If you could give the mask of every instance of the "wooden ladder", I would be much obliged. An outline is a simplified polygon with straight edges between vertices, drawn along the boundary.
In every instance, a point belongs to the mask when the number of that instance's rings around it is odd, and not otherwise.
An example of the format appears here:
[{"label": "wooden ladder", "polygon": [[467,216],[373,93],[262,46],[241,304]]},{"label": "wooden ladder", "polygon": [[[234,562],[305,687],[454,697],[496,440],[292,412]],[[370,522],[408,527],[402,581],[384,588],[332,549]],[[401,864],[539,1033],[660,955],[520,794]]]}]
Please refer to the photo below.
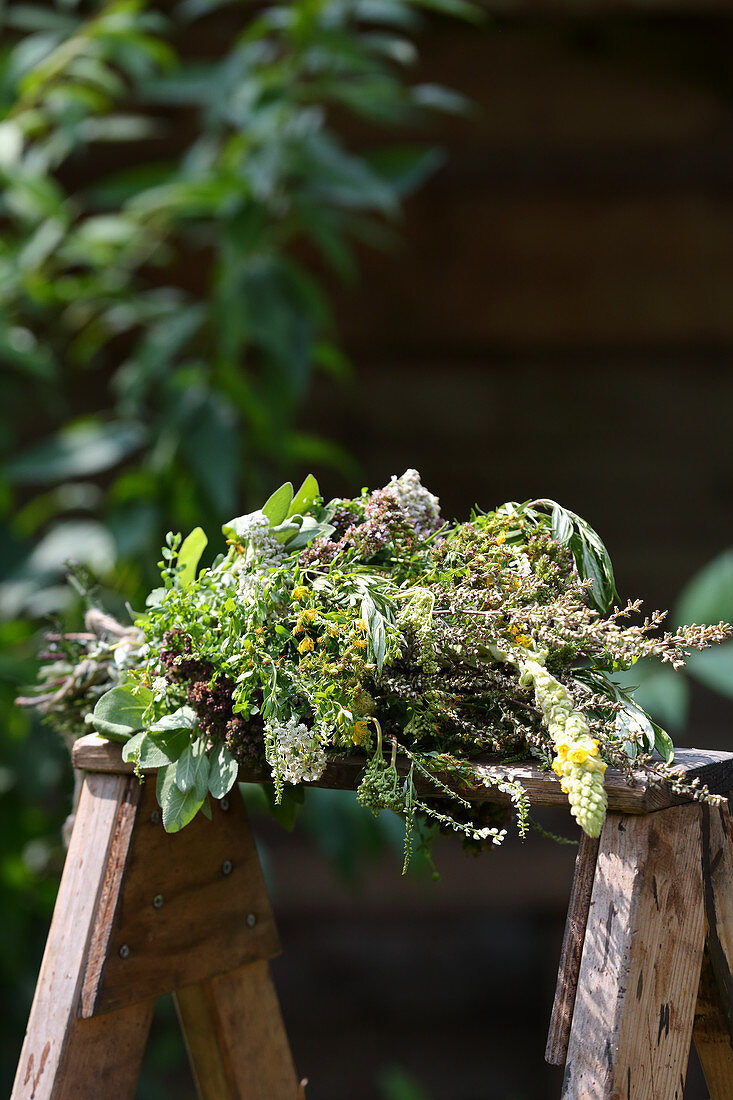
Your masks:
[{"label": "wooden ladder", "polygon": [[[279,951],[278,937],[253,838],[238,790],[213,805],[213,821],[199,816],[178,835],[163,831],[152,781],[141,785],[121,759],[119,747],[92,735],[76,742],[73,763],[86,773],[11,1100],[133,1098],[156,998],[172,991],[200,1096],[207,1100],[303,1100],[305,1087],[296,1074],[267,961]],[[667,789],[628,783],[608,769],[609,814],[599,841],[582,840],[577,859],[546,1057],[552,1064],[565,1065],[564,1100],[681,1100],[693,1034],[712,1100],[732,1100],[733,1092],[733,833],[727,802],[713,809],[673,797]],[[733,754],[690,751],[677,754],[681,769],[721,794],[733,790]],[[501,767],[477,764],[477,778],[485,781],[493,770],[522,780],[536,806],[565,802],[556,779],[530,764]],[[320,781],[321,786],[354,787],[361,764],[348,760],[331,763]],[[503,798],[481,782],[471,794],[474,799]],[[263,775],[242,774],[241,778],[262,781]]]}]

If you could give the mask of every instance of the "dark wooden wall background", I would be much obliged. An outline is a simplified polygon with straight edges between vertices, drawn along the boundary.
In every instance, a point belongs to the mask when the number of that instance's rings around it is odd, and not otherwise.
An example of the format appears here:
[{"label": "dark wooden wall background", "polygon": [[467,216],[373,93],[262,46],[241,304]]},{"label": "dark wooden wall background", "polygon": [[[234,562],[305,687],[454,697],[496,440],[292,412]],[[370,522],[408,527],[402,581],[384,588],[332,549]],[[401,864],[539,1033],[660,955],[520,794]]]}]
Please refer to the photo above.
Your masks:
[{"label": "dark wooden wall background", "polygon": [[449,159],[433,182],[407,204],[404,244],[396,255],[367,254],[360,286],[339,293],[339,317],[358,372],[355,385],[340,391],[325,383],[317,387],[310,420],[337,433],[364,463],[365,481],[375,485],[409,465],[418,466],[451,515],[464,513],[471,503],[554,496],[595,523],[613,551],[622,590],[666,607],[693,572],[733,540],[731,423],[733,320],[733,26],[728,18],[638,14],[638,9],[614,16],[499,16],[482,31],[440,22],[424,46],[424,75],[464,91],[479,107],[478,119],[443,123],[439,137]]},{"label": "dark wooden wall background", "polygon": [[[396,255],[366,254],[360,286],[338,291],[338,312],[357,373],[344,389],[321,380],[308,410],[308,425],[335,433],[362,461],[364,482],[376,486],[408,466],[417,466],[452,516],[471,506],[547,494],[594,522],[612,551],[622,593],[667,607],[695,570],[733,542],[733,374],[733,25],[723,5],[572,5],[512,4],[483,31],[436,21],[424,45],[424,77],[458,88],[477,102],[479,118],[441,125],[447,165],[407,207],[403,245]],[[573,854],[536,839],[475,863],[450,846],[441,855],[444,883],[423,890],[400,881],[396,859],[372,881],[366,900],[337,889],[306,842],[281,843],[271,836],[286,954],[277,969],[299,1065],[312,1076],[312,1099],[376,1097],[375,1073],[387,1062],[407,1064],[435,1100],[513,1100],[557,1096],[559,1079],[541,1060]],[[699,693],[695,696],[690,739],[729,745],[731,706]],[[693,1064],[686,1097],[708,1096]],[[335,492],[353,487],[332,475],[323,480]]]}]

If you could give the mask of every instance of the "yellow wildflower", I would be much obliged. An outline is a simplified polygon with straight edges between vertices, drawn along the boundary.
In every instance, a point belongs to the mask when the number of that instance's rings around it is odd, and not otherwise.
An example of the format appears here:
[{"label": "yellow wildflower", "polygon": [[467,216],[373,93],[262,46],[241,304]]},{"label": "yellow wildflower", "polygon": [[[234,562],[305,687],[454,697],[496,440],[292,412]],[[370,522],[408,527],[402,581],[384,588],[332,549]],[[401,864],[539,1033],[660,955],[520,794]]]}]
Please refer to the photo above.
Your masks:
[{"label": "yellow wildflower", "polygon": [[356,639],[353,644],[356,648],[361,649],[365,649],[367,645],[366,640],[362,639]]},{"label": "yellow wildflower", "polygon": [[500,531],[496,536],[495,540],[498,545],[502,545],[506,540],[506,534],[504,531]]},{"label": "yellow wildflower", "polygon": [[524,647],[528,647],[532,645],[531,638],[524,634],[518,634],[515,638],[515,643]]},{"label": "yellow wildflower", "polygon": [[301,655],[311,651],[314,649],[314,644],[313,640],[309,637],[305,637],[298,646],[298,651]]},{"label": "yellow wildflower", "polygon": [[368,722],[365,720],[359,720],[354,723],[354,726],[352,732],[352,739],[355,745],[362,745],[367,739],[369,734]]},{"label": "yellow wildflower", "polygon": [[317,609],[308,609],[302,613],[302,616],[305,621],[312,623],[314,622],[317,616]]},{"label": "yellow wildflower", "polygon": [[300,585],[294,588],[290,598],[294,601],[298,601],[308,594],[308,587]]}]

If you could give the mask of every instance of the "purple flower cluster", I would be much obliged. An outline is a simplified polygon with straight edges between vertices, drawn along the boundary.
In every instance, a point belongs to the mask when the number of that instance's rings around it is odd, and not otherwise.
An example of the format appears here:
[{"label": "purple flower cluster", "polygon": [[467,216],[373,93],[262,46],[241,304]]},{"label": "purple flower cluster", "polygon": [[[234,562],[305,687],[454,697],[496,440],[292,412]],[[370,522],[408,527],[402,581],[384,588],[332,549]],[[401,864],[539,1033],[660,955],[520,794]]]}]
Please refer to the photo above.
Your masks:
[{"label": "purple flower cluster", "polygon": [[[353,549],[366,561],[388,546],[399,543],[407,547],[415,541],[415,530],[410,518],[392,493],[384,489],[373,491],[365,502],[363,519],[359,522],[350,524],[340,539],[336,540],[317,539],[301,553],[301,565],[323,565],[335,560],[340,554]],[[346,516],[354,517],[343,508],[338,517],[342,524]]]},{"label": "purple flower cluster", "polygon": [[179,630],[165,632],[159,658],[167,680],[185,685],[187,701],[197,714],[201,730],[214,741],[223,741],[240,764],[260,765],[264,763],[263,726],[255,719],[246,720],[233,711],[234,682],[228,676],[219,676],[214,680],[214,664],[196,657],[190,636]]}]

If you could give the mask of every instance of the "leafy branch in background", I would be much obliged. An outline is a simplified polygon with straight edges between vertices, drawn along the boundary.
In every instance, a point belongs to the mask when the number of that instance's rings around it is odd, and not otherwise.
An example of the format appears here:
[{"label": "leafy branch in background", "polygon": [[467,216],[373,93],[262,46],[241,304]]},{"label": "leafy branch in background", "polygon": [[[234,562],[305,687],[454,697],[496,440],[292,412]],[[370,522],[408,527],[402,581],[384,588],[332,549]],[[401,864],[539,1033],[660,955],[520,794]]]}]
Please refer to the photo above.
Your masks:
[{"label": "leafy branch in background", "polygon": [[[688,719],[691,681],[695,681],[733,700],[733,642],[729,641],[719,646],[702,652],[691,652],[682,677],[657,661],[644,660],[615,678],[625,687],[636,687],[635,695],[638,703],[670,730],[682,730]],[[672,626],[679,626],[688,621],[710,624],[733,615],[733,549],[729,549],[710,562],[689,581],[678,598],[671,615]]]},{"label": "leafy branch in background", "polygon": [[[35,678],[34,635],[39,617],[58,612],[68,627],[77,613],[62,578],[68,558],[75,559],[106,584],[106,603],[124,616],[124,599],[137,606],[153,577],[145,574],[167,529],[219,528],[221,514],[238,514],[280,479],[280,468],[351,462],[331,443],[300,432],[297,419],[314,370],[343,378],[348,372],[324,282],[357,274],[356,245],[389,246],[398,228],[401,200],[440,163],[436,150],[399,146],[397,134],[438,110],[463,111],[459,95],[409,80],[422,8],[473,19],[478,9],[462,0],[295,0],[266,8],[211,0],[185,0],[159,8],[138,0],[57,0],[44,4],[6,3],[0,59],[0,617],[0,704],[3,766],[0,770],[0,923],[6,933],[0,961],[4,984],[18,991],[1,1010],[0,1079],[10,1085],[55,888],[54,854],[67,805],[65,748],[55,734],[12,705],[20,687]],[[387,148],[363,153],[341,135],[356,122],[365,143],[371,126]]]},{"label": "leafy branch in background", "polygon": [[428,109],[463,110],[463,100],[453,92],[408,82],[420,6],[472,19],[478,10],[462,0],[303,0],[256,10],[211,0],[183,0],[164,15],[138,0],[118,0],[104,5],[9,6],[7,22],[16,42],[2,57],[0,77],[0,163],[3,235],[0,247],[0,350],[10,372],[3,408],[8,455],[4,468],[6,512],[20,499],[3,593],[7,615],[37,614],[58,608],[63,590],[49,584],[73,555],[110,580],[121,561],[115,584],[133,598],[144,582],[137,563],[150,555],[166,526],[214,528],[216,518],[249,499],[284,466],[348,462],[334,444],[298,431],[297,416],[314,369],[342,377],[348,369],[320,275],[327,271],[352,279],[356,270],[354,243],[389,244],[404,195],[423,181],[439,162],[436,150],[396,146],[357,155],[340,138],[334,119],[348,116],[392,130],[418,122]]}]

